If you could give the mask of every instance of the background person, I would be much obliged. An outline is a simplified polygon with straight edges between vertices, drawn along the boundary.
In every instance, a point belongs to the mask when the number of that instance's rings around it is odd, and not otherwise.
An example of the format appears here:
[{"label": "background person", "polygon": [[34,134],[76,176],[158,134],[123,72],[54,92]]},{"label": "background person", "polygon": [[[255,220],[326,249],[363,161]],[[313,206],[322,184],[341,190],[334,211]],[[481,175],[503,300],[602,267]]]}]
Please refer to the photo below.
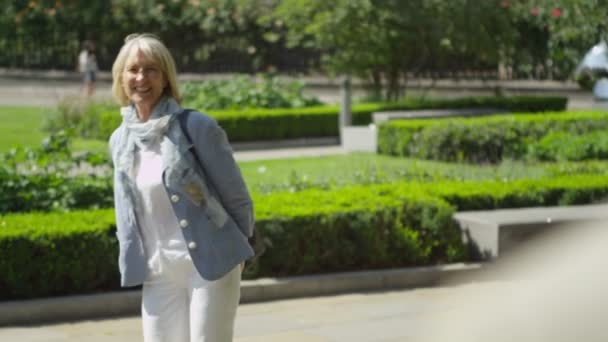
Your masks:
[{"label": "background person", "polygon": [[[210,341],[215,342],[232,341],[236,311],[239,302],[242,263],[254,254],[247,240],[253,233],[253,204],[224,132],[212,118],[200,113],[193,113],[188,117],[187,128],[193,144],[191,151],[177,117],[182,111],[174,61],[164,44],[155,36],[148,34],[138,34],[128,36],[113,65],[113,93],[121,104],[122,125],[110,137],[110,148],[114,165],[114,188],[117,234],[120,246],[119,261],[122,286],[134,286],[143,284],[142,315],[144,342]],[[205,171],[200,170],[191,153],[196,153]]]},{"label": "background person", "polygon": [[95,44],[91,41],[83,41],[83,49],[80,53],[78,59],[78,71],[82,74],[83,84],[83,88],[84,94],[88,97],[93,96],[95,89],[96,75],[98,68],[95,52]]}]

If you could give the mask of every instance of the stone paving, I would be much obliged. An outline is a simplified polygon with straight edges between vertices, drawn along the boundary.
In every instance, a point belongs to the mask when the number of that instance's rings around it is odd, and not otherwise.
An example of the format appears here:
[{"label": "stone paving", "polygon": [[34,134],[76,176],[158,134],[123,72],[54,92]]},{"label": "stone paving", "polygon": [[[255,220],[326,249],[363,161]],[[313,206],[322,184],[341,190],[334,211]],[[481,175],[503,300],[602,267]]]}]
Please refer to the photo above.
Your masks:
[{"label": "stone paving", "polygon": [[[0,75],[0,105],[18,105],[55,106],[64,96],[79,96],[81,92],[81,84],[78,80],[55,79],[33,79],[8,77]],[[540,85],[530,85],[526,83],[517,90],[510,91],[507,95],[568,95],[570,109],[588,108],[593,107],[591,92],[582,92],[565,85],[560,88],[560,84],[548,84],[546,89],[541,91],[537,89]],[[458,89],[458,87],[440,88],[430,90],[424,93],[429,97],[438,96],[449,98],[466,96],[493,95],[492,87],[481,88],[478,86],[473,89]],[[305,93],[320,98],[323,102],[339,103],[339,89],[333,86],[305,88]],[[107,80],[97,82],[95,99],[111,99],[111,82]],[[355,98],[365,94],[356,89],[354,93]],[[420,93],[420,91],[410,90],[409,95]],[[516,84],[517,80],[510,82]]]},{"label": "stone paving", "polygon": [[[235,342],[317,342],[350,341],[409,341],[425,337],[425,326],[439,324],[433,321],[436,315],[447,310],[454,310],[458,298],[506,286],[498,282],[484,282],[452,287],[429,288],[372,293],[360,293],[323,297],[287,300],[241,305],[238,312],[235,338]],[[0,328],[0,342],[74,342],[78,341],[97,342],[130,342],[141,341],[140,317],[121,318],[26,327],[16,327]]]},{"label": "stone paving", "polygon": [[[460,285],[445,283],[429,288],[406,289],[382,292],[362,292],[322,297],[314,297],[240,305],[237,318],[235,342],[301,342],[378,341],[382,342],[413,341],[437,342],[444,341],[468,342],[501,341],[552,342],[565,341],[608,342],[608,332],[605,328],[605,319],[608,315],[608,274],[604,271],[608,265],[608,250],[605,246],[608,236],[604,223],[583,224],[551,234],[520,249],[517,254],[501,259],[485,272],[458,281]],[[0,341],[7,342],[90,342],[127,342],[141,341],[140,317],[126,317],[33,326],[0,328]]]},{"label": "stone paving", "polygon": [[[608,276],[596,282],[583,282],[548,276],[549,281],[529,280],[509,281],[489,280],[472,282],[456,286],[445,285],[436,287],[371,293],[359,293],[241,305],[238,312],[234,342],[403,342],[410,341],[433,342],[459,342],[506,341],[545,342],[569,341],[603,342],[608,340],[608,333],[603,324],[606,313]],[[139,316],[24,327],[0,327],[0,341],[7,342],[133,342],[142,341]],[[583,274],[598,264],[588,263],[582,269]],[[570,277],[578,270],[569,268],[563,275]]]}]

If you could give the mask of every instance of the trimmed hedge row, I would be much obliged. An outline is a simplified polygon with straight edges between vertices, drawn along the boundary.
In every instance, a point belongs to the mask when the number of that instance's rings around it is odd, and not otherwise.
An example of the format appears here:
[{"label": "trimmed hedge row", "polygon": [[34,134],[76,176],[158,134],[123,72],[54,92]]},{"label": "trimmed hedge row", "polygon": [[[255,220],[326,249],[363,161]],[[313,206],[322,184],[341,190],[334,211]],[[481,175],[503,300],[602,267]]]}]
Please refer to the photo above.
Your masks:
[{"label": "trimmed hedge row", "polygon": [[[236,111],[207,111],[210,115],[216,119],[233,142],[264,140],[274,140],[313,137],[338,136],[338,106],[320,106],[318,107],[287,109],[256,109]],[[458,108],[488,108],[505,109],[512,112],[558,111],[565,110],[567,103],[567,97],[521,97],[474,97],[458,99],[447,99],[411,100],[394,103],[379,103],[357,104],[352,107],[352,121],[354,125],[366,125],[372,122],[372,113],[377,111]],[[120,124],[121,116],[114,112],[108,112],[101,115],[100,124],[100,139],[108,139],[113,130]],[[188,108],[188,103],[183,105]]]},{"label": "trimmed hedge row", "polygon": [[[464,250],[459,239],[459,234],[451,218],[454,209],[441,199],[431,197],[424,193],[395,195],[360,187],[331,192],[315,190],[258,197],[256,203],[257,226],[271,244],[263,258],[245,273],[247,277],[289,275],[433,263],[464,259]],[[0,299],[21,298],[114,289],[118,286],[116,241],[113,211],[108,209],[87,212],[16,214],[0,216]]]},{"label": "trimmed hedge row", "polygon": [[581,175],[563,176],[549,179],[537,180],[528,179],[509,182],[498,181],[433,183],[426,186],[426,190],[453,205],[458,211],[469,210],[483,210],[509,208],[517,208],[537,206],[554,206],[587,204],[605,199],[608,195],[608,174],[602,175]]},{"label": "trimmed hedge row", "polygon": [[0,293],[0,299],[4,300],[9,299],[81,293],[99,290],[117,289],[120,280],[117,272],[118,244],[115,234],[114,216],[112,210],[94,210],[63,213],[41,213],[13,214],[0,217]]},{"label": "trimmed hedge row", "polygon": [[[466,210],[588,203],[605,197],[608,193],[608,175],[583,175],[544,180],[524,180],[512,182],[443,182],[430,184],[408,183],[352,187],[330,192],[311,190],[295,193],[280,193],[255,197],[257,222],[256,226],[270,242],[266,254],[252,267],[246,271],[246,277],[276,276],[415,265],[466,260],[465,250],[460,240],[460,233],[451,217],[455,210]],[[113,211],[108,209],[85,212],[30,214],[13,214],[0,217],[0,299],[22,298],[115,289],[119,284],[116,264],[117,250]]]},{"label": "trimmed hedge row", "polygon": [[319,190],[309,190],[297,193],[282,193],[254,198],[258,205],[256,226],[272,244],[267,253],[255,267],[255,276],[273,276],[394,267],[464,260],[464,250],[459,238],[460,234],[451,218],[454,209],[444,201],[423,191],[413,192],[403,192],[387,191],[386,187],[370,186],[359,186],[331,192]]},{"label": "trimmed hedge row", "polygon": [[387,122],[379,127],[378,140],[379,153],[384,154],[447,161],[485,162],[496,163],[507,157],[517,159],[522,158],[527,152],[527,146],[550,132],[564,131],[574,134],[579,134],[608,129],[608,111],[589,111],[585,112],[551,113],[505,115],[477,118],[459,118],[435,120],[403,120]]},{"label": "trimmed hedge row", "polygon": [[548,134],[536,143],[529,145],[527,154],[529,158],[545,161],[577,161],[593,159],[608,159],[608,131],[596,131],[591,133],[580,135],[575,135],[564,132],[559,132]]}]

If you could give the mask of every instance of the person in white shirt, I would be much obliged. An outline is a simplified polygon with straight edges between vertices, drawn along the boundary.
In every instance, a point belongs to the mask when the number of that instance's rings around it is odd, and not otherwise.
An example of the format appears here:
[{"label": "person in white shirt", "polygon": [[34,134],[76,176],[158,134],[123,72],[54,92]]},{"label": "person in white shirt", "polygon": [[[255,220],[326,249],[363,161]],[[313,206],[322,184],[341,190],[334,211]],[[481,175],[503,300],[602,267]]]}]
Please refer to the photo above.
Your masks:
[{"label": "person in white shirt", "polygon": [[83,49],[80,53],[78,57],[78,71],[82,74],[83,82],[83,91],[86,96],[89,97],[93,95],[95,90],[96,75],[98,68],[95,52],[95,46],[93,42],[89,41],[85,41],[83,44]]}]

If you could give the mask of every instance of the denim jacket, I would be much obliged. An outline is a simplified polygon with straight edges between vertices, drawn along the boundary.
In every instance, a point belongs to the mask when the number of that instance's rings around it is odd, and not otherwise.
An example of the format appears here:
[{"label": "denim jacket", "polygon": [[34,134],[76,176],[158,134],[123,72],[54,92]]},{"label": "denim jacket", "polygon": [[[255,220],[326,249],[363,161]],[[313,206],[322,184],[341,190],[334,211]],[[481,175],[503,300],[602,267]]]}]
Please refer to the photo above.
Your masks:
[{"label": "denim jacket", "polygon": [[[193,144],[189,145],[174,114],[161,143],[161,152],[163,167],[162,181],[178,221],[195,268],[204,279],[211,280],[219,279],[241,262],[252,257],[254,253],[247,239],[253,235],[254,224],[253,203],[239,169],[232,156],[232,150],[225,133],[215,120],[204,114],[193,113],[188,117],[187,128]],[[110,139],[110,149],[114,166],[114,193],[117,234],[119,245],[119,267],[121,275],[121,287],[141,285],[146,278],[147,262],[142,239],[142,230],[137,221],[133,175],[133,157],[125,161],[124,154],[136,151],[124,151],[128,134],[124,124],[115,130]],[[203,165],[204,171],[200,169],[192,154],[194,151]]]}]

